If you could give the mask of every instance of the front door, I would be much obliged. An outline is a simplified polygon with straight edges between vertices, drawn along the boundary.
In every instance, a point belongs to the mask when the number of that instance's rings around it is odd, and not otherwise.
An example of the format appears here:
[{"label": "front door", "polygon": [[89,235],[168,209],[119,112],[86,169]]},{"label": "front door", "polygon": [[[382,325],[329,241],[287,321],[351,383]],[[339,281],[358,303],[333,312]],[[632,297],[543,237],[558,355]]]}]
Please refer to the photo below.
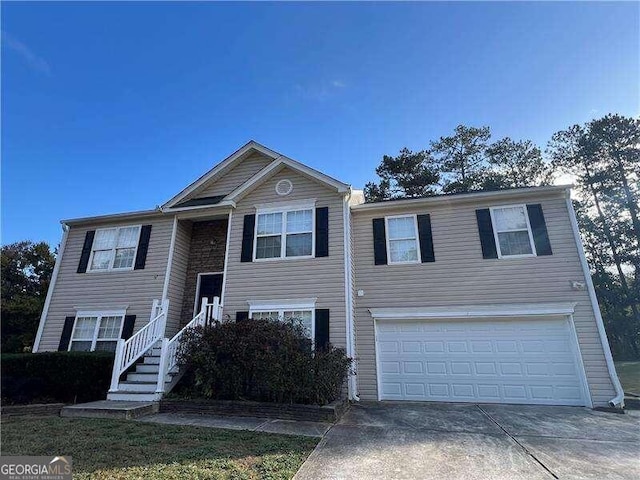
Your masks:
[{"label": "front door", "polygon": [[221,297],[222,290],[223,274],[200,274],[196,296],[195,310],[197,313],[200,309],[202,298],[207,297],[210,304],[213,300],[213,296]]}]

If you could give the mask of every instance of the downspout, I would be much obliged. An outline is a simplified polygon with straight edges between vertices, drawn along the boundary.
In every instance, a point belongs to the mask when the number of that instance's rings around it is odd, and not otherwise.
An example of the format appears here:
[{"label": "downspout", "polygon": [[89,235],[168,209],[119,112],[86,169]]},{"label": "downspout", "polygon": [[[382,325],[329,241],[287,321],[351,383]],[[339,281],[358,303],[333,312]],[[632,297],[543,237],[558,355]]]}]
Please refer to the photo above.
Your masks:
[{"label": "downspout", "polygon": [[[346,326],[346,352],[348,357],[355,360],[355,344],[353,312],[353,298],[352,255],[351,232],[350,209],[350,200],[352,193],[351,186],[348,193],[344,196],[343,215],[344,248],[345,300]],[[356,378],[357,365],[354,364],[348,378],[348,391],[350,400],[359,401],[357,386],[357,376]]]},{"label": "downspout", "polygon": [[606,333],[593,282],[590,272],[579,230],[576,214],[570,196],[570,190],[566,189],[566,202],[572,228],[582,268],[595,317],[598,330],[610,378],[617,395],[608,402],[611,407],[624,408],[624,391],[617,375]]},{"label": "downspout", "polygon": [[69,226],[63,223],[62,224],[63,234],[60,245],[60,249],[57,256],[50,283],[45,300],[36,336],[32,350],[33,353],[37,353],[39,350],[40,343],[43,332],[46,319],[59,271],[68,236]]}]

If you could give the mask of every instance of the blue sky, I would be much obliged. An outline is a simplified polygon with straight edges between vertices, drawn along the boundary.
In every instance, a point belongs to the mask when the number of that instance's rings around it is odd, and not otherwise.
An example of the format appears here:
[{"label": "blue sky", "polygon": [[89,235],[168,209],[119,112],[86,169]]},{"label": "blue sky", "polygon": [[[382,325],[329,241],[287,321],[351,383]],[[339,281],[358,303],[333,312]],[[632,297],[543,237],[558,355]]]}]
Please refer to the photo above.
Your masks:
[{"label": "blue sky", "polygon": [[58,245],[61,219],[150,208],[162,203],[251,138],[359,188],[375,177],[374,170],[383,154],[395,154],[401,147],[424,149],[430,140],[449,133],[458,124],[491,126],[494,137],[530,138],[543,146],[554,131],[609,113],[639,115],[639,15],[637,3],[545,3],[491,3],[318,3],[296,4],[130,3],[2,4],[2,244],[24,239],[43,240]]}]

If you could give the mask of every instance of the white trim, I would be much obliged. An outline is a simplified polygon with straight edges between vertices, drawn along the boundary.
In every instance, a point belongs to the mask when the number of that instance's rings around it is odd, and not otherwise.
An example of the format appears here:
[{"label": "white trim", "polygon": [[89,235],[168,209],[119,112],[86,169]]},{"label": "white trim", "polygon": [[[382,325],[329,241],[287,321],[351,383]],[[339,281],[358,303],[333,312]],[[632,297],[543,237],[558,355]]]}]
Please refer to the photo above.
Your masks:
[{"label": "white trim", "polygon": [[139,219],[140,220],[150,217],[161,217],[163,212],[158,208],[151,210],[136,211],[112,214],[103,215],[88,217],[82,217],[71,219],[61,220],[61,225],[76,226],[83,224],[92,224],[110,221],[108,222]]},{"label": "white trim", "polygon": [[[254,313],[277,312],[279,318],[284,319],[285,317],[285,312],[303,311],[311,313],[310,338],[312,342],[312,346],[315,345],[315,305],[316,299],[298,300],[293,300],[289,303],[284,304],[281,302],[289,302],[285,300],[277,301],[263,301],[260,304],[252,305],[252,301],[247,301],[250,305],[248,316],[251,320]],[[271,302],[279,302],[273,304]]]},{"label": "white trim", "polygon": [[70,229],[67,224],[62,224],[63,233],[58,254],[55,262],[50,283],[45,300],[41,316],[32,351],[35,353],[39,351],[40,344],[52,297],[55,286],[58,276],[63,255],[67,241],[68,235]]},{"label": "white trim", "polygon": [[576,216],[570,196],[567,190],[566,203],[576,245],[591,304],[595,319],[609,375],[616,394],[616,396],[609,401],[610,406],[619,407],[624,408],[624,391],[617,375],[606,333],[593,282],[589,268],[580,234]]},{"label": "white trim", "polygon": [[[67,351],[71,351],[72,346],[74,341],[79,342],[86,342],[91,341],[90,352],[94,352],[98,341],[108,342],[119,341],[121,337],[127,310],[119,310],[81,310],[77,311],[69,340]],[[111,316],[116,317],[121,317],[120,326],[117,336],[117,338],[110,338],[98,340],[99,329],[103,318]],[[78,318],[85,318],[87,317],[96,317],[96,326],[95,324],[93,335],[91,340],[85,339],[74,339],[75,328],[77,324]]]},{"label": "white trim", "polygon": [[[385,216],[385,235],[386,247],[388,254],[387,265],[398,265],[417,264],[421,263],[421,255],[419,237],[417,218],[417,214],[402,214],[396,215]],[[393,239],[393,241],[411,240],[415,241],[417,256],[417,260],[403,261],[392,261],[391,258],[390,242],[391,241],[389,234],[389,219],[407,218],[412,217],[414,221],[414,228],[415,236],[411,238]]]},{"label": "white trim", "polygon": [[230,245],[231,234],[232,222],[232,215],[233,211],[229,211],[226,240],[223,273],[223,279],[220,303],[221,306],[224,306],[224,302],[226,289],[227,277],[228,262]]},{"label": "white trim", "polygon": [[251,140],[234,152],[180,192],[162,205],[163,209],[169,208],[187,197],[208,181],[227,168],[231,166],[250,152],[255,151],[273,159],[279,158],[280,154],[261,145],[255,141]]},{"label": "white trim", "polygon": [[163,287],[162,295],[162,299],[167,298],[173,259],[175,249],[175,245],[177,233],[178,221],[177,216],[174,217],[172,232],[169,249],[167,264],[165,271],[165,277]]},{"label": "white trim", "polygon": [[[507,205],[502,205],[489,207],[492,224],[492,228],[498,256],[499,259],[514,259],[532,257],[537,256],[537,253],[529,218],[528,210],[526,204],[511,204]],[[504,255],[502,253],[499,238],[499,233],[507,233],[507,231],[498,232],[495,217],[495,210],[498,210],[512,208],[518,208],[518,207],[523,209],[526,222],[527,231],[529,236],[529,242],[532,253],[528,254]],[[509,230],[515,232],[523,232],[522,228],[517,230]]]},{"label": "white trim", "polygon": [[462,318],[469,318],[529,316],[540,316],[569,315],[574,313],[576,302],[568,302],[564,303],[549,303],[543,304],[537,303],[486,305],[464,306],[413,307],[377,308],[368,309],[375,320],[398,320]]},{"label": "white trim", "polygon": [[348,396],[350,400],[359,401],[357,378],[357,372],[356,353],[354,332],[353,289],[352,267],[351,263],[352,253],[351,230],[351,215],[349,203],[351,192],[347,195],[345,195],[343,204],[344,260],[345,288],[346,336],[345,342],[347,355],[353,361],[350,373],[348,379]]},{"label": "white trim", "polygon": [[75,306],[71,307],[77,312],[92,312],[113,311],[118,312],[122,311],[126,311],[129,307],[129,305],[120,305],[116,306],[112,305],[106,306],[102,305],[98,304],[94,304]]},{"label": "white trim", "polygon": [[579,339],[578,338],[573,315],[568,315],[567,320],[569,324],[570,334],[572,338],[575,350],[574,355],[577,360],[583,388],[583,397],[586,401],[589,408],[593,408],[592,396],[591,395],[586,374],[586,370],[583,362]]},{"label": "white trim", "polygon": [[561,185],[557,186],[531,187],[493,191],[481,191],[462,194],[442,194],[421,198],[365,203],[354,205],[350,208],[355,211],[366,210],[386,210],[401,209],[410,206],[414,207],[427,206],[433,204],[451,204],[465,202],[475,202],[480,199],[503,198],[524,199],[532,196],[537,197],[547,194],[558,194],[568,191],[573,185]]},{"label": "white trim", "polygon": [[304,299],[293,299],[271,300],[247,300],[250,310],[261,311],[290,310],[296,310],[315,309],[317,298],[308,298]]},{"label": "white trim", "polygon": [[[252,262],[265,262],[287,260],[294,260],[315,258],[316,242],[316,218],[315,199],[312,205],[307,201],[299,203],[283,204],[279,206],[256,207],[256,214],[253,237],[253,243]],[[258,258],[257,251],[259,216],[262,215],[276,214],[281,213],[280,250],[280,256],[276,257]],[[286,256],[287,236],[295,234],[311,234],[311,255],[306,255]],[[311,211],[312,229],[309,233],[308,231],[287,233],[287,219],[288,213],[298,211]],[[279,234],[270,234],[268,235],[260,235],[260,237],[274,237]]]},{"label": "white trim", "polygon": [[[136,225],[127,225],[101,228],[95,229],[94,237],[88,262],[86,272],[87,273],[117,272],[134,270],[139,246],[140,242],[142,225],[138,224]],[[135,247],[131,266],[127,267],[121,267],[115,268],[114,266],[116,255],[118,248],[118,241],[120,230],[127,228],[137,228],[138,230],[137,239]],[[104,269],[93,269],[92,266],[95,251],[107,251],[107,249],[95,250],[95,242],[98,232],[115,229],[116,233],[114,242],[114,246],[110,249],[111,255],[108,268]],[[127,247],[128,249],[133,247]]]},{"label": "white trim", "polygon": [[[200,310],[199,292],[201,283],[201,276],[206,275],[223,275],[223,280],[221,288],[221,297],[222,295],[222,290],[224,283],[224,271],[219,272],[203,272],[197,273],[197,280],[195,293],[194,306],[193,311],[195,316]],[[208,299],[211,301],[214,299]]]},{"label": "white trim", "polygon": [[292,201],[272,202],[254,205],[257,214],[268,213],[274,213],[291,210],[298,210],[313,209],[316,207],[317,199],[311,198],[297,201]]}]

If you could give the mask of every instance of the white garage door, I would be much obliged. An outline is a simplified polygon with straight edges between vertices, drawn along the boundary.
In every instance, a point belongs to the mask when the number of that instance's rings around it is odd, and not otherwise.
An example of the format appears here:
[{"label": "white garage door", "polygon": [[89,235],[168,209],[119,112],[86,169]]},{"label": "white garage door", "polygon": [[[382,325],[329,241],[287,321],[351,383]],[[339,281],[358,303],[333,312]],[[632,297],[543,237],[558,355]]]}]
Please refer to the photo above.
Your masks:
[{"label": "white garage door", "polygon": [[538,319],[417,321],[376,321],[376,338],[379,398],[385,400],[507,403],[566,405],[586,405],[582,376],[577,358],[577,349],[568,320],[560,318],[554,319]]}]

